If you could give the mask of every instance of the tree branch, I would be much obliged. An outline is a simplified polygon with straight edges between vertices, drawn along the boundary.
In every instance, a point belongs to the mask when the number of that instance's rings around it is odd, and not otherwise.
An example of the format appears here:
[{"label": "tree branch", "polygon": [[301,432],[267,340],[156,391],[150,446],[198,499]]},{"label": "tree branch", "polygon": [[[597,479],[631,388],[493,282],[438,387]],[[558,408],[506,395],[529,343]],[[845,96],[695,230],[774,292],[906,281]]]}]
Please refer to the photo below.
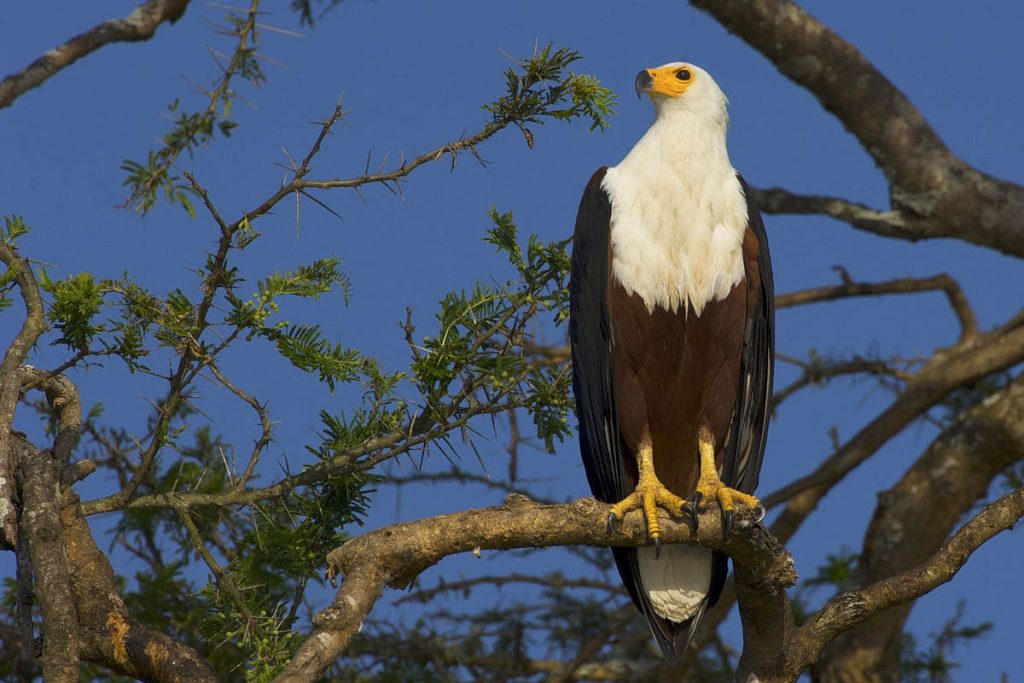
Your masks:
[{"label": "tree branch", "polygon": [[[1024,457],[1024,377],[1018,377],[1005,389],[967,410],[940,434],[893,487],[879,495],[878,504],[865,536],[862,553],[857,566],[858,586],[865,587],[920,565],[939,549],[959,520],[987,493],[993,480],[1010,465]],[[840,636],[822,655],[815,666],[818,680],[824,683],[868,683],[873,680],[898,678],[903,627],[914,603],[909,601],[873,617]],[[928,510],[928,524],[918,524],[922,510]]]},{"label": "tree branch", "polygon": [[0,81],[0,109],[10,106],[19,96],[43,83],[57,73],[92,52],[114,42],[135,42],[147,40],[153,36],[159,25],[165,22],[174,23],[182,16],[190,0],[149,0],[137,7],[126,17],[106,21],[52,49],[20,71],[12,74]]},{"label": "tree branch", "polygon": [[83,659],[106,666],[121,674],[148,681],[215,683],[218,679],[209,664],[190,647],[135,620],[127,611],[116,587],[115,577],[108,559],[98,547],[82,514],[76,496],[72,494],[61,513],[68,559],[76,569],[72,581],[79,621]]},{"label": "tree branch", "polygon": [[796,194],[782,188],[750,188],[759,208],[764,212],[770,214],[810,215],[818,214],[825,215],[881,236],[914,241],[921,239],[914,231],[907,226],[904,217],[897,211],[882,211],[838,197]]},{"label": "tree branch", "polygon": [[795,675],[811,664],[829,642],[839,634],[864,620],[889,608],[920,596],[949,581],[966,562],[972,553],[996,534],[1013,527],[1024,514],[1024,487],[1008,494],[986,508],[968,522],[925,563],[891,578],[880,581],[864,589],[843,593],[832,599],[800,628],[794,641],[795,652],[790,663],[790,672]]},{"label": "tree branch", "polygon": [[806,89],[858,139],[889,180],[892,212],[881,212],[847,201],[824,197],[782,196],[775,190],[762,193],[759,198],[773,208],[797,209],[797,213],[825,213],[886,236],[907,239],[950,237],[993,248],[1009,255],[1024,256],[1024,187],[983,174],[953,155],[911,101],[871,63],[857,49],[790,0],[691,0],[691,4],[711,15],[771,61],[785,75]]},{"label": "tree branch", "polygon": [[[511,495],[502,506],[445,515],[387,527],[354,539],[328,554],[328,575],[345,577],[332,605],[314,617],[314,630],[276,681],[313,681],[341,653],[361,625],[386,586],[399,588],[409,585],[419,573],[449,555],[474,550],[569,545],[634,546],[647,542],[645,526],[639,513],[627,515],[621,534],[609,534],[606,528],[607,506],[588,498],[562,505],[541,505],[521,496]],[[751,519],[745,516],[746,529],[723,539],[721,517],[716,506],[700,514],[698,533],[693,534],[688,524],[662,519],[664,542],[689,542],[722,549],[731,555],[741,581],[756,582],[756,587],[744,594],[745,609],[760,622],[781,623],[790,618],[783,588],[796,582],[791,556],[760,525],[750,526]],[[758,634],[745,632],[745,640],[768,643]]]},{"label": "tree branch", "polygon": [[19,464],[19,486],[22,502],[20,513],[19,534],[26,535],[35,588],[33,593],[42,610],[43,645],[41,659],[43,678],[48,683],[76,683],[79,679],[79,627],[71,586],[71,569],[65,550],[60,518],[60,467],[49,449],[25,454]]},{"label": "tree branch", "polygon": [[970,304],[956,280],[944,273],[926,278],[901,278],[880,282],[866,283],[853,281],[843,267],[835,267],[842,279],[841,285],[822,287],[798,291],[778,296],[776,302],[777,308],[784,308],[852,297],[913,293],[928,291],[943,291],[960,324],[961,330],[960,343],[978,335],[978,323]]},{"label": "tree branch", "polygon": [[7,266],[8,272],[5,277],[13,276],[26,309],[26,316],[18,333],[8,347],[0,365],[0,549],[15,549],[17,536],[16,506],[14,500],[14,487],[17,464],[13,456],[12,428],[16,406],[22,386],[21,367],[27,357],[29,351],[46,329],[43,304],[39,288],[28,262],[18,254],[15,247],[0,239],[0,260]]},{"label": "tree branch", "polygon": [[773,533],[785,543],[828,491],[850,471],[876,452],[880,447],[918,417],[941,401],[952,390],[1000,370],[1004,370],[1024,360],[1024,327],[1005,333],[990,333],[980,336],[974,343],[959,345],[939,353],[908,381],[904,389],[887,408],[838,450],[822,462],[814,472],[765,496],[762,502],[769,507],[788,501],[786,508],[772,526]]}]

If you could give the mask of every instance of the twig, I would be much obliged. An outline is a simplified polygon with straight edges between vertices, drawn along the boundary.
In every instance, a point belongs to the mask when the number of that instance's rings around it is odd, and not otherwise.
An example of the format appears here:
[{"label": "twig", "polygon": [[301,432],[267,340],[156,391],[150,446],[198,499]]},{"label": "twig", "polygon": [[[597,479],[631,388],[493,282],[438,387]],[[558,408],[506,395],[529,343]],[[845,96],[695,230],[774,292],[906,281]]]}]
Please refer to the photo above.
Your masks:
[{"label": "twig", "polygon": [[926,278],[903,278],[880,282],[868,283],[856,282],[850,279],[844,268],[837,268],[842,276],[842,284],[834,286],[803,290],[778,296],[776,300],[776,308],[783,308],[852,297],[910,293],[939,290],[945,293],[950,305],[960,324],[961,330],[961,343],[978,335],[978,325],[973,310],[958,283],[947,274],[940,274]]},{"label": "twig", "polygon": [[245,486],[254,473],[256,466],[263,451],[269,444],[273,438],[272,425],[265,405],[260,403],[257,399],[239,388],[226,377],[222,373],[214,362],[209,362],[207,367],[219,382],[251,407],[257,414],[261,428],[260,436],[255,440],[254,445],[245,469],[231,487],[235,490],[243,490]]},{"label": "twig", "polygon": [[512,573],[504,575],[476,577],[464,580],[448,582],[442,580],[438,585],[431,588],[418,590],[394,601],[395,605],[410,602],[425,603],[444,593],[466,593],[473,588],[484,585],[498,587],[510,584],[533,584],[555,589],[576,588],[603,591],[616,594],[623,594],[622,584],[612,584],[602,581],[584,578],[566,578],[559,575],[549,575],[541,576]]}]

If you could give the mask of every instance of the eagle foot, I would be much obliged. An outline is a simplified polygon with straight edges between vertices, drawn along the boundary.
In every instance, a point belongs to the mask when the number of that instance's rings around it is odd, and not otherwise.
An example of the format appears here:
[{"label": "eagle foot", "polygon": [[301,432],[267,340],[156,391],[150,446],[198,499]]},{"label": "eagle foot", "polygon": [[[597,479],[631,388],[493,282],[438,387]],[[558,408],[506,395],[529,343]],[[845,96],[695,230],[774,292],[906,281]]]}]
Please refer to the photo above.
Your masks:
[{"label": "eagle foot", "polygon": [[758,521],[764,517],[764,508],[756,497],[727,486],[722,482],[718,472],[715,454],[716,450],[713,437],[709,430],[702,428],[699,437],[700,474],[693,498],[692,510],[695,530],[697,515],[701,508],[701,504],[709,500],[717,500],[722,513],[724,536],[730,536],[734,527],[734,514],[737,504],[758,511]]},{"label": "eagle foot", "polygon": [[702,476],[698,483],[697,488],[693,496],[693,504],[688,509],[692,516],[694,531],[697,525],[697,514],[701,510],[707,508],[705,502],[711,500],[717,501],[722,511],[723,529],[725,536],[731,535],[734,529],[735,517],[735,511],[738,506],[746,507],[756,511],[757,519],[755,523],[763,520],[765,513],[764,507],[756,497],[725,486],[718,477],[716,472],[711,476]]},{"label": "eagle foot", "polygon": [[660,526],[657,517],[657,508],[661,507],[674,516],[681,516],[686,501],[668,490],[657,478],[650,469],[645,468],[641,474],[639,483],[633,493],[611,507],[607,517],[607,526],[609,533],[620,533],[622,520],[628,512],[639,509],[643,511],[646,521],[648,536],[654,544],[656,557],[660,556],[661,542]]}]

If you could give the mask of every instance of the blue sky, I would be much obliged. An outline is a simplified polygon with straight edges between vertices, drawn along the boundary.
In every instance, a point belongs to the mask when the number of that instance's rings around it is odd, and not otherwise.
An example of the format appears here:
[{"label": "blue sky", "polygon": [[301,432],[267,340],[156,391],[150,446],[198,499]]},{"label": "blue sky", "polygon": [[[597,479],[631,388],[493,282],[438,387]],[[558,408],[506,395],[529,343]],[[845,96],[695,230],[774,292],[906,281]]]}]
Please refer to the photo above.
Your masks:
[{"label": "blue sky", "polygon": [[[307,123],[327,115],[340,95],[349,114],[314,165],[315,176],[356,175],[368,157],[412,155],[479,128],[487,117],[479,106],[501,95],[506,58],[550,41],[583,52],[579,70],[594,74],[621,95],[617,113],[607,133],[553,123],[533,129],[537,145],[530,151],[517,131],[507,131],[481,148],[487,168],[465,155],[452,173],[445,162],[417,171],[400,200],[381,188],[325,196],[342,220],[306,203],[298,230],[290,203],[258,226],[264,237],[243,256],[251,279],[333,253],[354,283],[350,306],[334,298],[288,311],[292,320],[317,319],[334,336],[401,369],[408,356],[397,323],[411,305],[421,333],[428,335],[436,302],[445,292],[506,275],[501,262],[481,240],[489,207],[513,211],[522,232],[557,240],[569,236],[581,190],[595,167],[617,162],[649,125],[651,106],[632,97],[632,79],[638,69],[680,59],[700,64],[714,75],[731,100],[730,150],[734,164],[752,184],[843,196],[884,208],[885,180],[858,144],[809,94],[784,78],[760,55],[684,2],[423,2],[416,0],[348,0],[312,31],[299,28],[280,2],[265,23],[300,31],[303,37],[263,32],[268,82],[257,90],[242,85],[236,134],[181,165],[194,171],[225,215],[236,216],[272,192],[282,177],[283,150],[302,155],[316,131]],[[156,292],[195,286],[189,270],[216,235],[209,221],[161,204],[145,219],[116,207],[125,197],[119,165],[126,158],[142,158],[167,128],[162,113],[174,97],[200,107],[192,83],[206,84],[217,75],[207,48],[230,49],[210,27],[223,11],[196,2],[177,25],[163,27],[149,43],[110,46],[73,66],[0,113],[0,212],[22,214],[35,231],[21,242],[23,252],[50,265],[55,277],[86,270],[112,278],[125,271]],[[895,3],[878,1],[857,3],[805,2],[808,9],[854,43],[912,99],[955,153],[992,175],[1024,183],[1023,94],[1017,84],[1024,51],[1019,35],[1024,6],[1011,3]],[[884,240],[820,217],[767,217],[779,292],[833,283],[837,263],[862,281],[948,272],[961,281],[984,327],[1003,321],[1019,307],[1024,275],[1019,261],[950,240],[915,244]],[[939,293],[808,307],[779,313],[778,348],[785,354],[878,352],[917,355],[956,340],[955,320]],[[1024,563],[1019,538],[1004,533],[978,552],[956,580],[919,602],[910,621],[915,631],[927,635],[968,598],[968,621],[993,620],[996,631],[959,654],[965,662],[957,680],[995,680],[1000,671],[1024,676],[1008,653],[1016,640],[1016,617],[1024,608],[1019,579]],[[830,452],[829,427],[847,439],[888,402],[885,394],[868,386],[843,384],[823,391],[812,390],[786,402],[773,424],[760,491],[767,492],[806,472]],[[878,490],[888,487],[934,435],[933,428],[913,425],[834,490],[790,545],[802,575],[810,575],[827,552],[858,547]],[[341,411],[352,398],[343,390],[333,396],[261,348],[234,352],[225,364],[280,420],[265,476],[283,462],[300,463],[322,407]],[[93,23],[129,12],[129,2],[58,3],[6,3],[0,10],[0,72],[8,74]],[[159,385],[112,366],[76,376],[86,405],[100,401],[127,426],[139,429]],[[369,526],[499,502],[493,491],[406,488],[399,499],[387,488],[378,493]],[[538,494],[568,499],[588,492],[573,439],[554,456],[528,452],[523,476],[551,477],[534,488]],[[206,407],[219,429],[242,445],[256,433],[247,410],[210,391]],[[507,557],[451,558],[424,575],[422,582],[498,570]],[[482,448],[492,476],[504,476],[500,438]],[[575,568],[562,552],[531,558],[533,569]],[[0,320],[5,342],[21,320],[9,311]],[[108,491],[98,478],[82,487],[86,497]],[[33,362],[49,367],[57,358],[44,346]],[[388,615],[389,593],[375,615]],[[542,331],[555,342],[562,330]],[[6,556],[0,570],[14,572]],[[467,452],[466,467],[479,467]]]}]

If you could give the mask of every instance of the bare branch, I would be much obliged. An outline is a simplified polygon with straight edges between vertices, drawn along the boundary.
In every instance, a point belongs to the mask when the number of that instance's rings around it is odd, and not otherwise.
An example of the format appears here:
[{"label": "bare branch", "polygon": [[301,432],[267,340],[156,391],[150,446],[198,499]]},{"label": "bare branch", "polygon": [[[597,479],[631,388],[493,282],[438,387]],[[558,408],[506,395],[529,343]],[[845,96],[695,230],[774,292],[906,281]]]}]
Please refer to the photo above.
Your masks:
[{"label": "bare branch", "polygon": [[904,381],[912,377],[911,373],[892,367],[890,363],[885,361],[855,357],[848,360],[833,362],[826,362],[819,367],[806,363],[798,363],[803,369],[801,376],[779,391],[775,392],[772,399],[772,409],[776,409],[787,399],[808,386],[822,384],[830,379],[842,376],[857,374],[866,374],[878,377],[888,377]]},{"label": "bare branch", "polygon": [[418,590],[395,601],[395,604],[410,602],[424,603],[444,593],[467,593],[473,588],[480,586],[500,587],[509,584],[517,584],[521,583],[538,585],[554,589],[574,588],[596,590],[617,594],[626,594],[621,583],[612,584],[594,579],[580,578],[567,578],[560,575],[548,575],[540,576],[512,573],[503,575],[475,577],[458,581],[440,581],[438,585],[431,588]]},{"label": "bare branch", "polygon": [[[865,587],[924,563],[942,544],[961,518],[988,492],[992,481],[1011,464],[1024,458],[1024,378],[1018,377],[1005,389],[967,410],[940,434],[893,487],[879,495],[875,513],[866,533],[862,553],[857,566],[858,587]],[[863,683],[885,677],[898,678],[899,672],[901,635],[913,603],[907,602],[879,614],[841,635],[821,656],[815,666],[817,679],[825,683]],[[918,524],[923,510],[927,510],[928,524]],[[851,672],[861,672],[861,678],[851,679]]]},{"label": "bare branch", "polygon": [[945,273],[926,278],[904,278],[872,283],[854,282],[844,269],[838,267],[843,283],[835,286],[803,290],[778,296],[776,300],[776,308],[784,308],[851,297],[872,296],[888,294],[900,294],[939,290],[945,293],[951,307],[961,326],[961,343],[977,335],[978,325],[973,311],[958,282]]},{"label": "bare branch", "polygon": [[914,241],[921,239],[914,231],[906,226],[904,216],[896,211],[880,211],[859,203],[836,197],[809,195],[798,195],[781,188],[768,188],[762,189],[752,188],[752,193],[758,206],[763,212],[771,214],[811,215],[816,214],[826,215],[867,231],[882,236]]},{"label": "bare branch", "polygon": [[885,443],[956,388],[998,371],[1006,369],[1024,360],[1024,329],[1019,328],[1006,333],[988,333],[969,344],[959,345],[939,353],[908,381],[904,389],[886,409],[833,454],[824,460],[814,472],[764,497],[763,503],[770,507],[789,500],[786,508],[772,526],[773,533],[785,543],[828,491],[850,471],[872,455]]},{"label": "bare branch", "polygon": [[831,600],[799,629],[794,644],[796,650],[790,666],[793,673],[797,673],[811,664],[826,645],[840,633],[876,614],[893,606],[918,597],[949,581],[966,562],[972,553],[996,534],[1013,527],[1024,514],[1024,489],[1018,489],[988,506],[960,529],[924,564],[860,590],[840,594]]},{"label": "bare branch", "polygon": [[153,36],[160,25],[165,22],[174,23],[183,15],[190,0],[149,0],[137,7],[126,17],[106,21],[54,48],[18,72],[12,74],[0,81],[0,109],[10,106],[19,96],[43,83],[57,73],[92,52],[114,42],[135,42],[147,40]]},{"label": "bare branch", "polygon": [[951,237],[992,248],[1011,255],[1024,256],[1024,187],[989,176],[954,156],[910,100],[872,64],[857,49],[790,0],[691,0],[691,4],[710,14],[771,61],[785,75],[805,88],[859,140],[889,180],[892,212],[877,212],[851,202],[826,198],[763,196],[767,204],[786,205],[803,213],[813,209],[888,236],[909,239]]}]

